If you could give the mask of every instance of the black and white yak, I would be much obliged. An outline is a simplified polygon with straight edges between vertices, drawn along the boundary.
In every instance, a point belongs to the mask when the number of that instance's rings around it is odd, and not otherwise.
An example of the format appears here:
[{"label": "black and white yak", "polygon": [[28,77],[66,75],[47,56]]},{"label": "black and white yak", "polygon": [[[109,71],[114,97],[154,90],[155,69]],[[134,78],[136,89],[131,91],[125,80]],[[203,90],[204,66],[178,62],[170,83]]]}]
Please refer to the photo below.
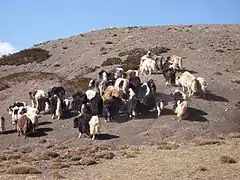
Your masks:
[{"label": "black and white yak", "polygon": [[151,78],[148,82],[142,84],[141,89],[142,98],[137,97],[134,91],[130,88],[129,91],[130,97],[127,103],[128,105],[128,114],[130,118],[134,116],[135,117],[139,114],[145,114],[149,111],[155,109],[157,110],[157,116],[159,117],[164,107],[163,101],[160,98],[156,98],[156,88],[155,84]]},{"label": "black and white yak", "polygon": [[63,110],[65,107],[64,108],[64,103],[62,99],[56,95],[55,95],[51,97],[50,100],[50,112],[52,115],[52,119],[58,118],[56,119],[59,120],[62,118],[63,114]]},{"label": "black and white yak", "polygon": [[60,86],[55,87],[51,88],[48,92],[48,98],[50,98],[54,96],[55,95],[56,95],[61,98],[63,98],[65,95],[65,91],[64,87]]}]

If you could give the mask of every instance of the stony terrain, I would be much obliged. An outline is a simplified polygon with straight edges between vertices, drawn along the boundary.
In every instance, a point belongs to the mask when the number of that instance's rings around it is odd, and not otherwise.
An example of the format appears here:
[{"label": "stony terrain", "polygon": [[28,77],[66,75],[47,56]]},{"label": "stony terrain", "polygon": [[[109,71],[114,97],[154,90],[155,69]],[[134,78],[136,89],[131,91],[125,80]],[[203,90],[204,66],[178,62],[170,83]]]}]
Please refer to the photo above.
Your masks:
[{"label": "stony terrain", "polygon": [[[164,179],[239,179],[239,152],[240,113],[240,25],[190,25],[184,26],[142,27],[115,28],[95,31],[66,38],[45,42],[34,46],[33,49],[25,50],[18,54],[4,57],[0,61],[0,93],[1,105],[0,112],[7,120],[7,133],[0,135],[1,147],[1,179],[23,178],[18,175],[8,175],[12,173],[16,174],[11,168],[15,165],[24,163],[35,167],[43,174],[33,175],[27,179],[48,179],[52,177],[56,178],[62,176],[68,179]],[[18,100],[30,103],[28,96],[28,90],[35,88],[46,90],[55,85],[64,85],[68,91],[68,95],[79,89],[85,89],[89,78],[96,77],[98,72],[103,69],[111,69],[118,65],[101,66],[106,60],[113,59],[116,64],[125,64],[125,68],[134,66],[140,55],[149,49],[154,49],[156,52],[163,47],[168,50],[161,54],[165,56],[174,54],[184,57],[183,64],[186,69],[198,76],[204,77],[208,83],[208,93],[205,99],[191,98],[190,103],[190,116],[188,121],[177,122],[171,110],[172,106],[169,95],[176,87],[166,87],[161,74],[155,74],[150,77],[140,77],[145,81],[151,78],[156,82],[159,96],[165,100],[166,108],[161,117],[156,119],[155,115],[127,121],[126,117],[107,124],[102,121],[102,136],[94,142],[90,142],[87,138],[77,139],[78,134],[77,130],[72,128],[72,117],[60,121],[52,120],[49,115],[41,116],[38,132],[25,140],[12,131],[11,118],[6,109],[11,103]],[[220,157],[225,155],[235,157],[236,163],[223,163]],[[206,146],[198,146],[190,144],[200,137]],[[89,163],[96,165],[84,166]],[[89,160],[84,163],[84,158]]]}]

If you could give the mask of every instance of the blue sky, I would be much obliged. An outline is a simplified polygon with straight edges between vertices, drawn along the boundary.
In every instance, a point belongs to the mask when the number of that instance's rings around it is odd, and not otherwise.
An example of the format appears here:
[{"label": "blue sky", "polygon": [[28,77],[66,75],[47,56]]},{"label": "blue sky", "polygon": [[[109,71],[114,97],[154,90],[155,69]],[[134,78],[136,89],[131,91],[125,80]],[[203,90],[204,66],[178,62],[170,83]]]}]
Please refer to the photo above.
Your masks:
[{"label": "blue sky", "polygon": [[2,22],[0,28],[0,49],[4,49],[3,44],[12,45],[12,48],[19,50],[30,47],[34,44],[63,37],[68,37],[74,34],[79,34],[95,28],[106,28],[111,26],[118,27],[137,25],[158,25],[181,24],[240,24],[240,0],[147,0],[63,0],[0,0],[0,21]]}]

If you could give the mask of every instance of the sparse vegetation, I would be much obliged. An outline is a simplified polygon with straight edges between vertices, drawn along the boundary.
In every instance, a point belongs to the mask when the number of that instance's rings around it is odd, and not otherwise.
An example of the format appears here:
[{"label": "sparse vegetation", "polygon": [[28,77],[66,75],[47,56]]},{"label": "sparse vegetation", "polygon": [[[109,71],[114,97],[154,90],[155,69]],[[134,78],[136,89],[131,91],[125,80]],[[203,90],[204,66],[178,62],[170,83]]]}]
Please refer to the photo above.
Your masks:
[{"label": "sparse vegetation", "polygon": [[[236,138],[240,138],[240,133],[236,132],[237,133],[231,133],[230,132],[229,137],[233,139]],[[239,104],[240,106],[240,101],[238,102]]]},{"label": "sparse vegetation", "polygon": [[100,52],[100,55],[105,55],[109,53],[105,50],[104,50]]},{"label": "sparse vegetation", "polygon": [[159,144],[157,148],[157,149],[162,150],[170,150],[179,148],[179,145],[175,144],[176,143],[171,143],[163,142]]},{"label": "sparse vegetation", "polygon": [[9,167],[6,172],[8,174],[42,174],[42,172],[38,169],[34,167],[26,165],[17,165],[15,166]]},{"label": "sparse vegetation", "polygon": [[100,51],[105,51],[106,49],[103,45],[100,49]]},{"label": "sparse vegetation", "polygon": [[31,63],[35,62],[39,63],[44,61],[48,59],[48,58],[52,56],[49,53],[49,51],[41,49],[42,48],[34,48],[30,49],[26,49],[13,54],[7,55],[9,56],[2,57],[0,61],[0,65],[14,65],[18,66],[19,65]]},{"label": "sparse vegetation", "polygon": [[82,74],[86,74],[94,72],[99,68],[101,67],[96,66],[94,67],[85,67],[84,71],[85,70],[86,71]]},{"label": "sparse vegetation", "polygon": [[127,54],[127,52],[119,52],[118,55],[120,57],[128,55]]},{"label": "sparse vegetation", "polygon": [[7,156],[5,154],[1,154],[0,157],[0,161],[6,161],[7,160]]},{"label": "sparse vegetation", "polygon": [[160,55],[164,53],[167,53],[170,49],[166,47],[160,46],[156,46],[152,48],[150,48],[150,51],[157,55]]},{"label": "sparse vegetation", "polygon": [[52,176],[53,174],[53,178],[60,179],[66,179],[66,177],[55,171],[56,172],[53,172]]},{"label": "sparse vegetation", "polygon": [[12,160],[10,159],[16,160],[21,158],[21,154],[11,154],[7,156],[7,160]]},{"label": "sparse vegetation", "polygon": [[223,53],[225,51],[221,49],[217,49],[216,52],[221,53]]},{"label": "sparse vegetation", "polygon": [[216,140],[206,139],[202,138],[198,138],[194,140],[195,145],[198,146],[208,145],[212,145],[216,144],[219,145],[224,143],[224,141]]},{"label": "sparse vegetation", "polygon": [[216,72],[213,74],[218,75],[224,75],[220,72]]},{"label": "sparse vegetation", "polygon": [[56,79],[60,81],[64,80],[56,74],[55,73],[41,72],[20,72],[18,73],[11,74],[7,76],[5,76],[0,78],[0,90],[3,90],[11,87],[12,83],[13,84],[30,81],[31,80],[51,80]]},{"label": "sparse vegetation", "polygon": [[80,156],[75,155],[70,158],[72,162],[73,161],[78,161],[82,159],[82,157]]},{"label": "sparse vegetation", "polygon": [[114,153],[106,151],[105,152],[101,152],[96,154],[95,159],[100,159],[98,158],[105,159],[113,159],[115,155],[114,154]]},{"label": "sparse vegetation", "polygon": [[139,153],[140,155],[140,150],[136,148],[130,148],[128,149],[122,150],[121,152],[122,156],[126,157],[127,158],[136,158]]},{"label": "sparse vegetation", "polygon": [[62,65],[58,64],[54,64],[53,67],[60,67]]},{"label": "sparse vegetation", "polygon": [[0,82],[0,91],[2,91],[9,88],[11,87],[7,84],[2,82]]},{"label": "sparse vegetation", "polygon": [[106,41],[105,44],[112,44],[114,43],[110,41]]},{"label": "sparse vegetation", "polygon": [[221,156],[220,159],[221,162],[224,163],[228,164],[237,163],[237,161],[233,158],[229,156]]},{"label": "sparse vegetation", "polygon": [[58,169],[69,168],[70,166],[70,165],[63,162],[53,162],[51,167],[53,168],[51,169]]},{"label": "sparse vegetation", "polygon": [[240,84],[240,80],[231,80],[232,83]]},{"label": "sparse vegetation", "polygon": [[115,57],[111,57],[113,58],[107,58],[107,60],[103,62],[101,66],[108,66],[121,64],[122,62],[121,58]]},{"label": "sparse vegetation", "polygon": [[58,158],[56,157],[60,156],[59,153],[51,151],[47,151],[42,155],[52,158]]},{"label": "sparse vegetation", "polygon": [[[133,69],[138,69],[140,62],[140,58],[147,53],[147,51],[141,48],[136,48],[130,51],[125,52],[128,56],[126,60],[125,59],[124,64],[123,66],[124,70]],[[123,51],[122,54],[124,53]]]},{"label": "sparse vegetation", "polygon": [[63,46],[63,49],[68,49],[68,47],[67,46]]},{"label": "sparse vegetation", "polygon": [[69,93],[74,93],[81,90],[84,91],[86,91],[88,87],[88,84],[91,79],[92,78],[83,77],[82,75],[78,75],[80,76],[77,76],[70,80],[65,81],[63,84],[64,88],[65,86],[66,91],[71,92]]},{"label": "sparse vegetation", "polygon": [[79,162],[80,165],[86,165],[87,166],[96,164],[98,163],[94,160],[89,158],[82,158]]},{"label": "sparse vegetation", "polygon": [[197,170],[204,172],[208,170],[206,169],[208,168],[200,166]]},{"label": "sparse vegetation", "polygon": [[168,52],[171,49],[164,47],[160,46],[156,46],[147,50],[146,50],[142,48],[136,48],[132,50],[123,52],[120,52],[118,55],[121,57],[127,55],[128,55],[125,61],[124,62],[123,66],[124,70],[133,69],[138,69],[139,67],[141,57],[146,54],[148,50],[149,50],[155,54],[158,55]]}]

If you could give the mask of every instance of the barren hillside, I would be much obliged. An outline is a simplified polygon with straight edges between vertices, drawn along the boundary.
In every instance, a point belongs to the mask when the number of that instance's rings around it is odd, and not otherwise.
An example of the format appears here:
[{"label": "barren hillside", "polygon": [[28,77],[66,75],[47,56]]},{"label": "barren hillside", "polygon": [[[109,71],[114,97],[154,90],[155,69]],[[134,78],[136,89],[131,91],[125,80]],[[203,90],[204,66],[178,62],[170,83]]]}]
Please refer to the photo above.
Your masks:
[{"label": "barren hillside", "polygon": [[[57,155],[59,163],[69,163],[63,169],[61,173],[66,175],[66,179],[74,179],[71,175],[75,168],[84,168],[76,173],[75,177],[80,176],[92,179],[96,175],[97,179],[121,179],[123,172],[127,173],[123,179],[132,179],[128,175],[131,170],[123,164],[131,164],[136,167],[135,179],[147,178],[152,172],[155,176],[151,179],[182,179],[203,178],[202,173],[195,169],[187,170],[191,165],[183,160],[187,153],[193,154],[189,158],[196,158],[196,162],[200,161],[204,153],[214,151],[228,152],[238,140],[229,140],[227,144],[206,149],[192,148],[188,143],[199,137],[206,139],[226,139],[230,133],[240,133],[240,25],[190,25],[184,26],[140,27],[116,28],[94,31],[62,39],[54,40],[42,43],[23,51],[0,59],[0,95],[1,103],[0,114],[7,119],[7,133],[0,135],[1,147],[3,153],[0,157],[2,170],[2,179],[6,174],[7,168],[12,166],[10,160],[14,159],[14,163],[26,163],[36,166],[41,169],[45,178],[49,178],[52,171],[49,163],[53,163],[51,157],[40,161],[37,157],[32,161],[25,162],[23,156],[47,150],[54,151],[63,144],[68,146],[57,152],[61,155]],[[25,140],[12,131],[11,119],[6,110],[9,105],[18,100],[30,103],[28,96],[28,91],[33,88],[47,90],[55,85],[64,85],[68,95],[75,91],[86,88],[89,78],[96,77],[98,72],[103,69],[111,69],[117,66],[122,66],[126,69],[136,67],[140,56],[150,49],[157,53],[165,56],[173,54],[184,57],[183,66],[191,72],[206,79],[209,92],[205,99],[190,99],[189,111],[190,115],[189,120],[179,123],[174,120],[175,116],[171,110],[172,106],[169,95],[177,87],[166,87],[162,74],[140,77],[144,82],[150,78],[156,82],[158,95],[165,100],[167,104],[162,116],[158,118],[150,115],[141,119],[135,119],[128,121],[124,118],[107,124],[102,120],[102,135],[99,140],[92,142],[85,138],[77,139],[78,131],[73,128],[72,117],[60,121],[52,120],[49,115],[41,116],[38,132]],[[136,160],[126,159],[122,161],[120,156],[106,162],[105,168],[100,171],[94,172],[94,176],[89,174],[96,165],[87,168],[79,161],[82,157],[78,158],[76,164],[68,162],[70,157],[64,158],[68,150],[78,147],[85,148],[92,146],[109,146],[109,145],[118,147],[122,145],[140,145],[143,149]],[[180,147],[177,151],[171,150],[166,152],[154,150],[152,158],[160,159],[167,153],[169,157],[164,162],[171,163],[166,167],[154,165],[155,170],[160,169],[158,172],[144,168],[150,165],[146,157],[149,153],[148,148],[163,142],[172,142]],[[14,158],[1,158],[6,150],[11,152],[16,148],[27,147],[31,149],[29,153],[19,153],[20,149],[14,151]],[[117,177],[107,171],[107,167],[112,167],[123,166],[121,170],[113,170]],[[220,175],[206,170],[211,174],[205,179],[216,179]],[[210,161],[205,158],[203,163],[210,168],[216,160]],[[236,179],[240,177],[239,173],[234,176],[226,175],[227,179]],[[239,158],[237,155],[237,165],[232,168],[239,172]],[[112,159],[112,158],[96,158],[99,164],[103,159]],[[216,167],[216,171],[223,169],[223,164]],[[117,155],[120,150],[109,150]],[[183,159],[177,160],[179,154],[183,154]],[[226,173],[232,173],[231,168],[226,170]],[[144,161],[146,165],[135,165]],[[175,167],[170,172],[167,167]],[[218,158],[216,156],[209,155],[209,158]],[[178,170],[178,166],[182,166],[182,170]],[[234,146],[234,151],[240,150]],[[143,169],[143,174],[138,173]],[[176,174],[171,176],[167,173]],[[182,147],[188,146],[186,150]],[[133,151],[130,147],[128,151]],[[18,157],[16,151],[20,154]],[[162,176],[158,176],[162,172]]]}]

